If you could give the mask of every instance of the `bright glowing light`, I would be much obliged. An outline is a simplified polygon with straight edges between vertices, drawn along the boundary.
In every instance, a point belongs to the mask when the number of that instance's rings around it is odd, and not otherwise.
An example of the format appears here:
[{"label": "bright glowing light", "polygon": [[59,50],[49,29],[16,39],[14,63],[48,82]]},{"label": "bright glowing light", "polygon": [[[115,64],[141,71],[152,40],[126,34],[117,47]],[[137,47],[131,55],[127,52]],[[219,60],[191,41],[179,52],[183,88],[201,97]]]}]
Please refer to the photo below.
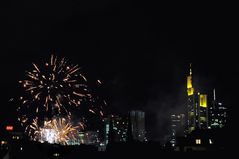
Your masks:
[{"label": "bright glowing light", "polygon": [[199,95],[200,105],[201,107],[205,107],[206,109],[207,105],[207,95],[203,94],[201,94]]},{"label": "bright glowing light", "polygon": [[213,144],[212,139],[209,139],[209,144]]},{"label": "bright glowing light", "polygon": [[64,118],[55,118],[53,119],[48,121],[44,121],[44,125],[43,126],[39,126],[37,123],[37,120],[34,120],[34,124],[33,122],[32,125],[28,126],[31,128],[33,136],[32,137],[33,140],[43,142],[47,142],[51,144],[55,144],[54,143],[58,144],[67,145],[69,141],[74,140],[77,138],[78,131],[77,128],[82,128],[78,126],[74,126],[68,121]]},{"label": "bright glowing light", "polygon": [[196,139],[196,144],[201,144],[201,139]]},{"label": "bright glowing light", "polygon": [[57,157],[61,155],[59,153],[55,153],[54,152],[53,156]]},{"label": "bright glowing light", "polygon": [[53,129],[45,129],[43,128],[41,132],[42,138],[44,140],[50,143],[55,143],[57,139],[57,132]]},{"label": "bright glowing light", "polygon": [[13,131],[13,126],[9,125],[7,127],[6,125],[6,130],[9,131]]}]

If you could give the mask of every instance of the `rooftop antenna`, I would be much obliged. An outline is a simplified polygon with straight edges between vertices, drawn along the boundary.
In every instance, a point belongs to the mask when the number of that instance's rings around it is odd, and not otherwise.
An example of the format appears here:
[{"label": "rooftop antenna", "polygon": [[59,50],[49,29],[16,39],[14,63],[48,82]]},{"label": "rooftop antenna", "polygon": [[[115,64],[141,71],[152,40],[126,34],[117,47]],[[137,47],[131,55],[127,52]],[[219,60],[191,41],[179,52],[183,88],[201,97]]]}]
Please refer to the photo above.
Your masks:
[{"label": "rooftop antenna", "polygon": [[213,98],[215,102],[216,100],[216,92],[214,87],[213,92]]}]

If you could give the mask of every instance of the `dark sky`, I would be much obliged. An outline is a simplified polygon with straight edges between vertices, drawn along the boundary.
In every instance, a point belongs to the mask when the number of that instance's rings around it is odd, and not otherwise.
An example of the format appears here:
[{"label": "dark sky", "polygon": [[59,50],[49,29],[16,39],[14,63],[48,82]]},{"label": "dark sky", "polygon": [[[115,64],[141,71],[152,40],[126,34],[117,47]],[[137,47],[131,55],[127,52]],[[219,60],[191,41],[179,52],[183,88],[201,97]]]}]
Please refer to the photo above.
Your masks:
[{"label": "dark sky", "polygon": [[48,58],[50,53],[66,57],[74,63],[80,64],[89,75],[103,80],[105,84],[105,93],[110,106],[115,112],[124,113],[128,110],[135,109],[146,110],[149,136],[153,139],[160,139],[168,131],[168,118],[171,113],[181,112],[184,108],[186,96],[185,83],[189,63],[193,63],[194,78],[201,92],[210,93],[215,86],[219,97],[230,109],[234,104],[231,98],[234,90],[233,84],[238,78],[238,62],[234,55],[230,19],[231,14],[223,4],[194,4],[189,7],[185,4],[162,4],[142,3],[130,1],[124,2],[118,0],[114,1],[106,0],[102,1],[92,0],[85,1],[69,0],[65,1],[61,0],[46,1],[38,0],[26,0],[24,1],[7,1],[1,5],[0,16],[1,21],[0,30],[0,52],[1,64],[0,62],[2,102],[0,114],[0,123],[6,123],[14,120],[15,116],[14,108],[8,104],[8,98],[17,96],[17,81],[24,77],[24,71],[30,68],[32,60],[37,62],[41,59]]}]

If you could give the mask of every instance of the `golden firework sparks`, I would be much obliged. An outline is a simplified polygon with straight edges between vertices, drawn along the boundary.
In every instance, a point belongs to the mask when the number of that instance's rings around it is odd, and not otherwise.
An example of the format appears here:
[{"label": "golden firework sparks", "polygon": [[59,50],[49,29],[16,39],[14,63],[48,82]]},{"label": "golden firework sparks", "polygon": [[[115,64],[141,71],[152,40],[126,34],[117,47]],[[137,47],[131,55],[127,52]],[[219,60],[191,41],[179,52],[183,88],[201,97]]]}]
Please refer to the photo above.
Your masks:
[{"label": "golden firework sparks", "polygon": [[[23,105],[30,103],[39,106],[43,106],[46,111],[56,108],[60,111],[66,111],[61,113],[67,113],[67,107],[60,109],[65,105],[78,106],[82,103],[79,101],[83,98],[91,98],[91,95],[86,87],[88,86],[79,79],[83,78],[85,83],[87,81],[86,77],[80,72],[80,67],[77,65],[73,65],[67,62],[64,58],[60,59],[53,55],[51,55],[49,62],[44,62],[42,66],[38,66],[36,63],[32,63],[33,65],[33,71],[27,71],[27,79],[19,81],[19,82],[23,87],[25,91],[30,93],[33,98],[28,99],[22,98],[21,100]],[[37,112],[41,109],[38,108],[36,112]],[[78,85],[80,87],[75,87]]]},{"label": "golden firework sparks", "polygon": [[45,142],[54,143],[58,144],[67,145],[69,141],[74,140],[77,138],[78,130],[76,129],[80,127],[78,126],[73,126],[69,121],[64,118],[55,118],[53,119],[48,121],[44,121],[44,123],[43,127],[39,127],[36,123],[35,125],[36,122],[33,122],[33,123],[30,127],[35,130],[35,134],[34,135],[38,137],[40,141]]},{"label": "golden firework sparks", "polygon": [[[81,121],[77,127],[72,126],[70,121],[72,117],[72,110],[81,110],[81,106],[86,106],[87,108],[83,110],[89,111],[92,115],[96,115],[102,118],[104,115],[102,105],[106,105],[106,101],[101,101],[101,104],[97,103],[99,98],[92,90],[89,86],[89,82],[82,72],[79,66],[70,63],[64,58],[60,59],[53,55],[51,55],[49,60],[40,65],[36,63],[32,63],[33,67],[31,71],[26,71],[26,79],[18,82],[23,88],[26,94],[18,99],[21,101],[22,106],[17,108],[18,112],[23,112],[18,119],[25,128],[26,133],[35,141],[47,141],[51,143],[67,144],[68,141],[74,138],[74,133],[78,128],[83,129],[87,126],[88,122],[83,114],[80,118]],[[66,118],[52,118],[55,115],[68,117]],[[98,85],[103,83],[99,80],[97,80]]]}]

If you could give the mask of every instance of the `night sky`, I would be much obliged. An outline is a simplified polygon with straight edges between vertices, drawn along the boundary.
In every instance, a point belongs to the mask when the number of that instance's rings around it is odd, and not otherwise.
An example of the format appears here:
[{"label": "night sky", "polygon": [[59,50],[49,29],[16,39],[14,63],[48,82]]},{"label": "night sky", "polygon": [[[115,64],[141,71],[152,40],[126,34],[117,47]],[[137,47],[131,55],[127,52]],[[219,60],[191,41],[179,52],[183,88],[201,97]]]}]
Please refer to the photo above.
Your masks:
[{"label": "night sky", "polygon": [[50,1],[34,0],[25,0],[24,3],[19,1],[8,1],[1,5],[0,16],[1,21],[0,30],[0,55],[1,61],[0,65],[1,79],[1,100],[0,123],[13,123],[16,117],[15,108],[7,100],[18,95],[19,90],[18,81],[24,78],[25,70],[30,69],[32,62],[40,63],[52,53],[59,56],[68,58],[72,63],[79,64],[89,77],[102,80],[104,84],[104,94],[113,112],[123,114],[132,109],[140,109],[146,111],[147,127],[149,138],[155,140],[162,139],[169,129],[169,114],[182,112],[185,107],[186,99],[186,79],[189,63],[193,63],[193,73],[197,88],[203,93],[207,93],[211,96],[212,89],[216,88],[218,99],[224,103],[230,109],[234,106],[232,95],[235,90],[233,84],[238,78],[238,62],[232,49],[230,21],[230,15],[222,4],[193,5],[189,7],[183,4],[160,4],[142,3],[130,1],[124,2],[118,0],[114,1],[107,0],[101,1],[93,0],[83,1],[69,0],[65,1],[59,0]]}]

